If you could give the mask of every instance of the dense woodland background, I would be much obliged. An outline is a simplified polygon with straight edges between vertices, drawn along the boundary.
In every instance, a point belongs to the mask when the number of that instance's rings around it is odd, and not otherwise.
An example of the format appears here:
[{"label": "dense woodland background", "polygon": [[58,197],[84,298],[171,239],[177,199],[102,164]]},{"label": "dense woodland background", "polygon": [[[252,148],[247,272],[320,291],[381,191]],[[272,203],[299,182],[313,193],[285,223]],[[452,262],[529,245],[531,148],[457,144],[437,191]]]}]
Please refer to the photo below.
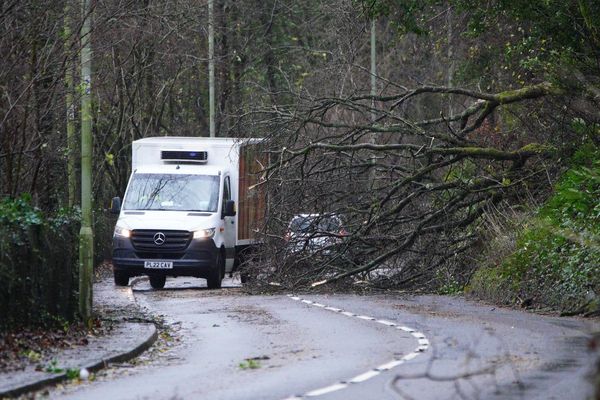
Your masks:
[{"label": "dense woodland background", "polygon": [[[269,192],[269,215],[260,230],[268,245],[245,266],[256,275],[255,288],[289,288],[331,283],[341,288],[387,288],[455,293],[466,290],[495,301],[547,307],[569,313],[597,313],[600,289],[600,161],[600,9],[594,0],[505,1],[501,0],[289,0],[245,1],[215,0],[217,107],[217,136],[265,138],[271,162],[263,172]],[[105,211],[112,196],[123,195],[130,172],[130,143],[138,138],[163,135],[208,136],[207,7],[203,0],[94,0],[91,15],[81,16],[79,1],[3,0],[0,9],[0,226],[19,240],[1,240],[0,275],[3,313],[15,309],[14,293],[32,293],[31,310],[62,276],[34,281],[27,278],[18,246],[34,249],[42,264],[52,257],[52,265],[74,262],[71,252],[51,254],[32,235],[32,230],[72,229],[78,217],[79,55],[82,18],[91,18],[94,159],[93,193],[97,262],[108,255],[113,222]],[[283,240],[290,217],[301,212],[340,215],[344,221],[343,244],[331,251],[290,255]],[[376,89],[372,95],[370,66],[372,26],[376,37]],[[73,248],[77,235],[64,236],[68,249]],[[63,317],[72,316],[72,306],[63,306]],[[76,283],[76,270],[68,273]]]}]

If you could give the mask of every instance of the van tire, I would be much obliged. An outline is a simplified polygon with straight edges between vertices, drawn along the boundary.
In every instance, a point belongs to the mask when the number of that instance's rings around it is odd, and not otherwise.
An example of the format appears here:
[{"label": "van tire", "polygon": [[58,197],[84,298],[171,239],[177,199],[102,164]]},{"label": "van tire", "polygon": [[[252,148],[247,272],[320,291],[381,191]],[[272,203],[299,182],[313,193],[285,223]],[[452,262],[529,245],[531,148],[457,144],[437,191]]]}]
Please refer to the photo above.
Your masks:
[{"label": "van tire", "polygon": [[209,276],[205,279],[207,279],[207,285],[208,289],[220,289],[224,271],[225,265],[225,258],[223,254],[223,251],[219,251],[217,254],[215,269],[211,270]]},{"label": "van tire", "polygon": [[114,281],[116,286],[128,286],[129,282],[129,278],[128,274],[122,271],[114,271],[113,273],[114,277]]},{"label": "van tire", "polygon": [[163,289],[165,285],[166,281],[166,276],[162,275],[150,275],[149,278],[151,286],[154,289]]}]

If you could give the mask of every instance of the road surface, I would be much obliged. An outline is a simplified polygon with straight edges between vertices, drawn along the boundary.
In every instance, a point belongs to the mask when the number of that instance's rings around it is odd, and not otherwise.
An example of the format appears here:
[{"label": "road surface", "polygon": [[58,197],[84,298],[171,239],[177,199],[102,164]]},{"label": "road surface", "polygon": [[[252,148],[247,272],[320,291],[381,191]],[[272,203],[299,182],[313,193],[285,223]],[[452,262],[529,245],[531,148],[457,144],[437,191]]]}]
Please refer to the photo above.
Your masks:
[{"label": "road surface", "polygon": [[141,362],[117,366],[98,374],[97,381],[54,389],[49,392],[49,398],[88,399],[219,399],[226,400],[275,399],[450,399],[471,398],[494,399],[585,399],[591,390],[585,376],[592,357],[586,347],[588,332],[599,329],[597,321],[541,316],[468,301],[456,297],[383,295],[370,296],[293,294],[268,296],[249,296],[242,293],[236,281],[226,279],[223,290],[207,290],[202,279],[179,278],[168,280],[164,291],[152,291],[146,279],[138,280],[133,289],[136,302],[154,315],[162,315],[169,329],[163,336],[163,343]]}]

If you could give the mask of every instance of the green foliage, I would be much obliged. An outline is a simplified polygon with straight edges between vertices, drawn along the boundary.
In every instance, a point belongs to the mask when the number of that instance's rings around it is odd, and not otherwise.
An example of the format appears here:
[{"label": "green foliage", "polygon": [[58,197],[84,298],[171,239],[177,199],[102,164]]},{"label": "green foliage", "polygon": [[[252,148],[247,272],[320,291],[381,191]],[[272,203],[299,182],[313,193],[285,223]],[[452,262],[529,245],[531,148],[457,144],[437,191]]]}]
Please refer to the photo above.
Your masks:
[{"label": "green foliage", "polygon": [[515,297],[514,292],[508,289],[509,282],[505,278],[501,276],[501,272],[500,268],[486,266],[477,270],[471,278],[469,283],[467,292],[474,294],[481,298],[500,303],[511,303],[515,301]]},{"label": "green foliage", "polygon": [[65,369],[59,365],[58,360],[53,359],[45,366],[43,370],[48,373],[57,374],[65,373],[68,380],[78,379],[81,371],[77,368],[69,368]]},{"label": "green foliage", "polygon": [[27,358],[28,359],[32,362],[38,362],[40,361],[42,357],[41,353],[37,352],[33,350],[29,349],[30,350],[23,351],[21,354],[22,356]]},{"label": "green foliage", "polygon": [[255,359],[247,359],[240,363],[239,364],[239,368],[244,370],[247,369],[256,369],[261,368],[261,365],[259,361]]},{"label": "green foliage", "polygon": [[66,371],[66,373],[67,379],[71,380],[80,378],[79,377],[80,371],[78,368],[68,368]]},{"label": "green foliage", "polygon": [[463,293],[464,287],[458,282],[454,279],[447,279],[438,289],[438,294],[443,295],[454,295]]},{"label": "green foliage", "polygon": [[516,0],[494,0],[487,2],[484,8],[479,0],[455,0],[450,2],[460,10],[469,12],[467,35],[474,37],[498,29],[499,24],[507,25],[512,28],[511,40],[505,44],[505,60],[528,71],[556,71],[556,66],[575,65],[584,68],[592,66],[590,55],[595,53],[600,45],[598,34],[600,30],[600,10],[593,0],[565,1],[556,0],[538,1]]},{"label": "green foliage", "polygon": [[460,19],[460,25],[455,22],[454,27],[468,45],[468,56],[459,61],[454,82],[477,83],[490,91],[507,85],[522,86],[536,79],[553,80],[564,82],[573,81],[572,68],[586,76],[598,76],[600,72],[597,62],[597,55],[600,50],[600,8],[595,0],[562,1],[558,0],[537,1],[521,0],[490,0],[483,2],[479,0],[354,0],[368,18],[386,17],[402,34],[410,32],[420,34],[430,33],[434,36],[439,33],[439,25],[445,17],[446,10],[452,10]]},{"label": "green foliage", "polygon": [[518,249],[502,266],[501,277],[511,282],[511,288],[523,298],[529,297],[539,299],[544,299],[543,302],[559,308],[568,307],[576,307],[585,301],[585,293],[588,288],[600,289],[600,249],[577,241],[577,239],[551,225],[539,220],[524,232],[517,245]]},{"label": "green foliage", "polygon": [[600,149],[588,142],[572,156],[575,167],[566,172],[556,187],[555,194],[540,211],[540,217],[548,219],[552,225],[557,226],[567,231],[571,230],[581,234],[585,233],[595,235],[600,235]]},{"label": "green foliage", "polygon": [[31,196],[27,193],[23,193],[20,198],[14,199],[6,198],[0,202],[0,223],[5,224],[11,224],[23,226],[40,225],[42,224],[42,217],[41,213],[38,209],[31,207]]},{"label": "green foliage", "polygon": [[44,369],[44,371],[49,373],[58,374],[64,372],[64,369],[60,367],[57,360],[53,359],[48,363]]},{"label": "green foliage", "polygon": [[[541,304],[567,311],[579,309],[592,301],[594,296],[600,295],[600,149],[592,144],[584,145],[574,156],[571,169],[566,172],[556,186],[554,194],[539,210],[538,214],[526,224],[517,241],[516,251],[495,268],[488,268],[478,271],[471,283],[474,291],[480,295],[510,302],[530,298]],[[503,291],[503,300],[497,297]]]},{"label": "green foliage", "polygon": [[69,321],[73,320],[77,306],[77,247],[79,223],[79,210],[60,209],[51,215],[47,215],[31,205],[30,196],[24,195],[16,199],[5,199],[0,202],[0,242],[0,317],[0,331],[16,328],[26,325],[32,326],[49,324],[59,327]]}]

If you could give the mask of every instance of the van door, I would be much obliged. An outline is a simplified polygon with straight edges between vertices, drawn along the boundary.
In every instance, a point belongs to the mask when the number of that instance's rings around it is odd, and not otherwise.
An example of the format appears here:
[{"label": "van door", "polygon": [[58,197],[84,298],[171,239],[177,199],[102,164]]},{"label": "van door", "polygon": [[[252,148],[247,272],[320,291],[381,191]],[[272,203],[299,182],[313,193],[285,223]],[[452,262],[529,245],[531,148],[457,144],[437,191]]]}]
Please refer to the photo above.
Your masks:
[{"label": "van door", "polygon": [[[226,272],[230,272],[233,268],[235,256],[235,246],[236,234],[235,217],[224,217],[224,239],[226,250]],[[225,176],[224,180],[222,204],[224,208],[225,202],[232,199],[230,176]]]}]

